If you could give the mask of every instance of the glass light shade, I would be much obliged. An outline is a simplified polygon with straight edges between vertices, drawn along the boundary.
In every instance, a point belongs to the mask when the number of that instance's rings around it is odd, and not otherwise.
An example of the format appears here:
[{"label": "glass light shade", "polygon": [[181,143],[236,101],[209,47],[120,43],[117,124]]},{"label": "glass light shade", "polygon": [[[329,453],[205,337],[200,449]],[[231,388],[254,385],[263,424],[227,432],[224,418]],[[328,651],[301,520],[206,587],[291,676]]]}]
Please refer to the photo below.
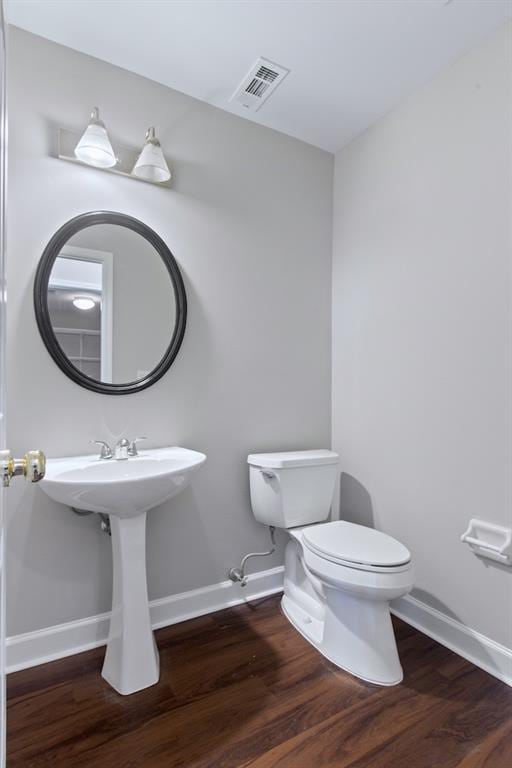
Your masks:
[{"label": "glass light shade", "polygon": [[154,128],[150,128],[146,135],[146,142],[133,169],[132,173],[138,177],[150,181],[160,183],[167,181],[171,178],[171,173],[164,156],[159,142],[156,138]]},{"label": "glass light shade", "polygon": [[75,156],[84,163],[97,167],[103,168],[107,168],[115,166],[117,161],[105,127],[103,123],[99,118],[99,114],[96,107],[92,112],[90,122],[75,149]]},{"label": "glass light shade", "polygon": [[75,297],[72,302],[74,306],[78,309],[83,310],[89,310],[95,307],[95,301],[88,297]]}]

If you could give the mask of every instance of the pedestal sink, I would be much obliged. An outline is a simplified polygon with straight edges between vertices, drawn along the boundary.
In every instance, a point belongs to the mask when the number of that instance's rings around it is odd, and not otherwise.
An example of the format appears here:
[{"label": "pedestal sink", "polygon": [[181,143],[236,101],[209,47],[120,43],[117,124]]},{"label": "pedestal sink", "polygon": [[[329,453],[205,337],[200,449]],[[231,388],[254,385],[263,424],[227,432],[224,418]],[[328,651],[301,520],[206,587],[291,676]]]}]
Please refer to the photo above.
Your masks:
[{"label": "pedestal sink", "polygon": [[192,473],[206,460],[205,454],[178,447],[170,447],[144,451],[126,460],[103,460],[88,456],[48,459],[45,478],[40,482],[40,487],[53,500],[78,509],[109,514],[111,523],[113,562],[113,600],[110,630],[102,675],[116,691],[124,695],[133,693],[156,683],[159,678],[159,658],[151,626],[147,592],[145,537],[147,511],[181,492],[189,484]]}]

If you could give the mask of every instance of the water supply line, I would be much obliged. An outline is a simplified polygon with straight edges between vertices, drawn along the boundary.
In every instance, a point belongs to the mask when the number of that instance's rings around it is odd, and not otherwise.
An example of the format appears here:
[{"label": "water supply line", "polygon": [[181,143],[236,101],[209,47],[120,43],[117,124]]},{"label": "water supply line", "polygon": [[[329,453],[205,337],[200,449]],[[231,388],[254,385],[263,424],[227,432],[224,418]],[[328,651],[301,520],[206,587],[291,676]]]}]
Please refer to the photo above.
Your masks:
[{"label": "water supply line", "polygon": [[245,567],[248,560],[254,557],[264,557],[269,556],[274,553],[276,548],[275,541],[275,526],[269,526],[269,530],[271,539],[272,547],[269,551],[263,552],[256,552],[245,555],[242,560],[239,568],[231,568],[228,573],[228,576],[231,581],[235,583],[239,583],[242,588],[247,585],[248,578],[245,574]]}]

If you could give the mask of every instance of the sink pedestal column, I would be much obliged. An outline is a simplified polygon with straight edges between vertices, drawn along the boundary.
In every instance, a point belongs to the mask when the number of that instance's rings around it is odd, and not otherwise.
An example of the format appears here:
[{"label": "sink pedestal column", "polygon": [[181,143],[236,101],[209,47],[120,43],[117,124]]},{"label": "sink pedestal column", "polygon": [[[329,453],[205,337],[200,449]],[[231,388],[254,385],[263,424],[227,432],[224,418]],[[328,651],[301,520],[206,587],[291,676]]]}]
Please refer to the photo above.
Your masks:
[{"label": "sink pedestal column", "polygon": [[110,514],[113,557],[113,599],[109,638],[102,672],[102,676],[115,690],[124,695],[130,694],[155,684],[159,678],[159,657],[151,626],[147,591],[146,568],[146,512],[133,517],[123,518]]}]

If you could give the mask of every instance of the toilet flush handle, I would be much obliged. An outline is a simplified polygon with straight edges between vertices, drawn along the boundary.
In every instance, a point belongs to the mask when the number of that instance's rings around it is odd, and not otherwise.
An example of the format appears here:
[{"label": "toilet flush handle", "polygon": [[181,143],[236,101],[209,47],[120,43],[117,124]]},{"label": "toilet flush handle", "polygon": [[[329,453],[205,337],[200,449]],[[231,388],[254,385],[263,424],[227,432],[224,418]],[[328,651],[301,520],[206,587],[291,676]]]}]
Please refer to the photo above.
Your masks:
[{"label": "toilet flush handle", "polygon": [[277,478],[277,477],[276,473],[271,470],[267,469],[260,469],[261,474],[266,478],[269,479],[273,479]]}]

